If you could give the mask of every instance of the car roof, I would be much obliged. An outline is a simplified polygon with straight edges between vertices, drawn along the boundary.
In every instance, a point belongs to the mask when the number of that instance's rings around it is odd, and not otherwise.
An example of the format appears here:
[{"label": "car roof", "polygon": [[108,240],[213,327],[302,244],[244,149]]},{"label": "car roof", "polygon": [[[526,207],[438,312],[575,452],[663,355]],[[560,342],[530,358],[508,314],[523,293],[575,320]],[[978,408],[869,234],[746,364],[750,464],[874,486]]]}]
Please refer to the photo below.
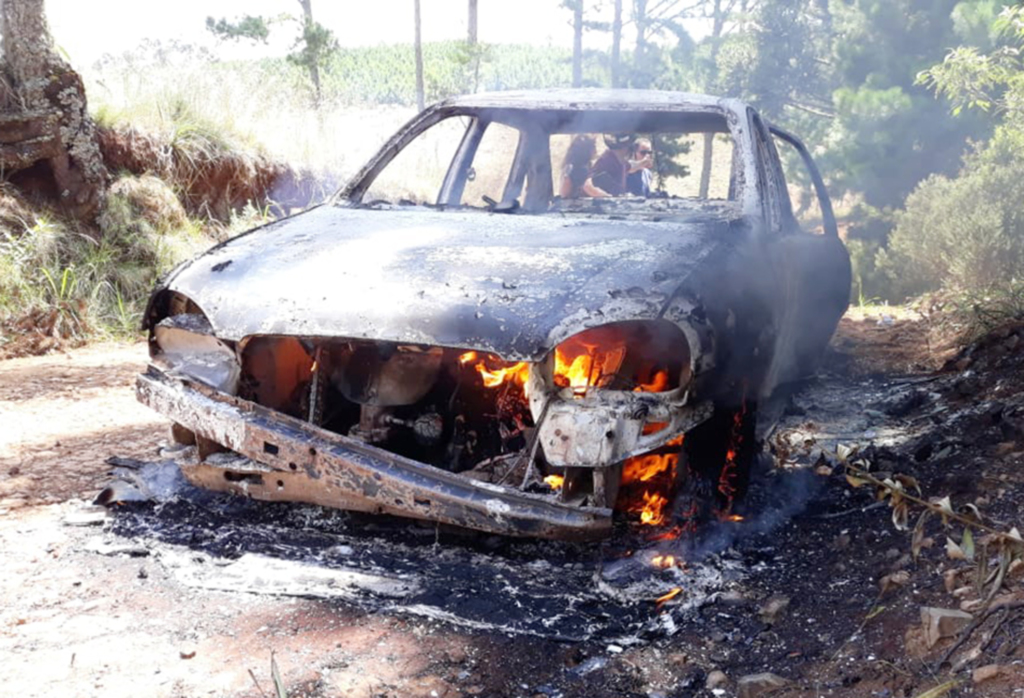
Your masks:
[{"label": "car roof", "polygon": [[627,111],[722,111],[740,114],[745,111],[746,105],[738,100],[707,95],[672,91],[627,89],[585,88],[563,88],[491,92],[487,92],[449,98],[437,104],[436,108],[551,110],[568,111],[620,110]]}]

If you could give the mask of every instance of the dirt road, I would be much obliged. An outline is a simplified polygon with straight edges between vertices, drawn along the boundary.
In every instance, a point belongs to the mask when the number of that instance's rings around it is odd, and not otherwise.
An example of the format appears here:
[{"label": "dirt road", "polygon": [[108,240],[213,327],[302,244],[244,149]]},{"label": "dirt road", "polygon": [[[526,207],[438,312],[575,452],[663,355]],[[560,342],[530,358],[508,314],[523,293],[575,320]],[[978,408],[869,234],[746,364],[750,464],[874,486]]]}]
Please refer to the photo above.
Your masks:
[{"label": "dirt road", "polygon": [[[959,695],[1024,695],[1023,653],[1015,639],[1024,622],[1009,611],[985,647],[953,676],[935,664],[950,641],[926,649],[919,631],[921,606],[957,608],[968,592],[947,593],[942,572],[955,568],[938,543],[913,564],[907,535],[893,530],[887,509],[871,508],[871,494],[844,487],[841,473],[821,463],[795,487],[773,470],[760,497],[799,499],[803,505],[772,522],[757,513],[714,556],[675,572],[694,581],[680,599],[660,605],[609,587],[609,557],[623,554],[613,546],[574,550],[503,541],[442,539],[411,529],[377,529],[363,521],[308,518],[262,506],[210,513],[213,532],[199,530],[197,518],[174,521],[173,535],[154,527],[182,514],[173,504],[121,509],[112,515],[87,504],[108,479],[105,459],[112,455],[153,460],[167,429],[162,420],[135,403],[130,385],[145,362],[144,345],[99,345],[65,354],[0,362],[0,622],[0,693],[22,696],[272,696],[271,656],[291,696],[737,696],[742,677],[770,671],[788,680],[780,696],[913,696],[954,676],[963,679]],[[915,475],[929,495],[952,494],[956,502],[976,502],[999,525],[1019,525],[1017,502],[1024,491],[1024,442],[1015,430],[1024,418],[1024,372],[1012,351],[981,348],[962,370],[936,377],[928,373],[942,358],[927,350],[920,325],[871,319],[844,319],[828,373],[790,400],[775,430],[817,443],[849,442],[868,447],[873,460]],[[210,583],[250,559],[263,562],[248,577],[270,580],[275,562],[297,564],[291,552],[304,546],[328,562],[345,556],[348,574],[413,584],[466,584],[463,597],[494,604],[481,616],[434,592],[383,604],[366,590],[339,596],[314,590],[315,572],[299,570],[306,592],[216,590]],[[574,641],[541,632],[530,635],[482,622],[506,606],[522,613],[550,612],[550,628],[574,614],[587,619],[594,634]],[[563,610],[531,604],[549,578],[580,587],[580,601]],[[1001,667],[990,680],[974,684],[969,671],[987,663]],[[903,582],[879,594],[880,578],[905,571]],[[1024,599],[1016,577],[999,593]],[[698,597],[696,580],[703,573],[716,575]],[[617,622],[630,632],[601,633]],[[454,569],[470,569],[461,577],[443,577]],[[262,534],[256,543],[245,538],[246,531]],[[1004,348],[1012,334],[991,345]],[[928,537],[944,540],[938,527]]]},{"label": "dirt road", "polygon": [[98,493],[109,469],[103,462],[112,454],[150,456],[166,433],[165,421],[135,401],[132,384],[148,358],[145,343],[132,344],[100,344],[66,353],[10,360],[0,363],[0,471],[0,508],[13,509],[27,504],[54,503]]}]

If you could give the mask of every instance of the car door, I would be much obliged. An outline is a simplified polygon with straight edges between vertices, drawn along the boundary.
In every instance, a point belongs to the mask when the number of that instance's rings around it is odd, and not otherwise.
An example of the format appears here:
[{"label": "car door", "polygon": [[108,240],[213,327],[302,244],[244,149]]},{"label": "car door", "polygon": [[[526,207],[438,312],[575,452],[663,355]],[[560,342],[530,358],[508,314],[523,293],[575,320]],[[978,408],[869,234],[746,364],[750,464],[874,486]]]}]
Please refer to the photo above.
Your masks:
[{"label": "car door", "polygon": [[[769,130],[755,113],[752,119],[764,181],[765,213],[769,231],[769,253],[778,278],[775,348],[762,392],[770,393],[777,385],[811,375],[817,368],[838,321],[848,306],[851,277],[849,256],[840,238],[824,184],[810,154],[799,140],[780,129]],[[776,138],[796,149],[806,167],[822,213],[822,232],[812,232],[801,226],[793,213],[781,160],[775,145]]]}]

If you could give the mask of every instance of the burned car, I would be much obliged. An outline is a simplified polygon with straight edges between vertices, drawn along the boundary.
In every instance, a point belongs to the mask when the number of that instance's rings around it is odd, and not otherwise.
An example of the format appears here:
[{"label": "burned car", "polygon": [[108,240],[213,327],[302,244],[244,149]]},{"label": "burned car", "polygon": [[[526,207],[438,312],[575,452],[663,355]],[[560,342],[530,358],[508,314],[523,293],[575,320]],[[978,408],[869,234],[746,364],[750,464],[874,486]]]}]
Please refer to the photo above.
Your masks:
[{"label": "burned car", "polygon": [[[482,94],[444,101],[423,111],[398,132],[340,192],[323,205],[239,235],[174,270],[155,290],[145,314],[153,363],[137,382],[138,399],[172,420],[175,440],[196,446],[180,467],[193,484],[265,500],[294,501],[429,520],[499,534],[553,538],[594,538],[609,533],[614,516],[662,526],[675,522],[670,503],[685,493],[726,516],[742,480],[740,451],[750,448],[757,405],[781,385],[812,373],[849,301],[850,265],[821,179],[804,145],[738,101],[679,93],[623,90],[565,90]],[[561,196],[569,149],[581,137],[600,147],[639,139],[651,144],[653,192],[648,196]],[[804,231],[795,218],[776,143],[793,149],[817,195],[823,231]]]}]

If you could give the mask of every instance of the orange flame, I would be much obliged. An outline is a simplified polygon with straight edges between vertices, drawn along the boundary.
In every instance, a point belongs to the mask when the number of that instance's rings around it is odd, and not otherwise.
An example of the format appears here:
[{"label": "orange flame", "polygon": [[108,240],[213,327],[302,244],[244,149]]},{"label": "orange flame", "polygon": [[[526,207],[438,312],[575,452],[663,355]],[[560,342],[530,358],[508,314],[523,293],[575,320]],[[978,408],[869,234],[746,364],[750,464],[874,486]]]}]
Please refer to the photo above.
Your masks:
[{"label": "orange flame", "polygon": [[628,459],[624,467],[622,480],[624,484],[635,482],[648,482],[661,473],[666,471],[670,466],[669,459],[676,456],[645,455]]},{"label": "orange flame", "polygon": [[[576,395],[584,395],[589,387],[600,387],[608,384],[622,366],[627,352],[625,344],[603,347],[570,339],[555,349],[554,379],[557,386],[571,388]],[[658,369],[647,382],[639,380],[633,392],[664,392],[669,386],[668,371]]]},{"label": "orange flame", "polygon": [[652,542],[656,542],[670,540],[677,540],[683,532],[683,528],[679,526],[674,526],[667,530],[657,533],[650,534],[645,536],[645,539]]},{"label": "orange flame", "polygon": [[652,558],[651,562],[652,566],[662,569],[667,569],[676,566],[677,562],[676,558],[672,555],[657,555]]},{"label": "orange flame", "polygon": [[485,387],[497,387],[508,380],[513,380],[516,384],[520,386],[524,385],[528,377],[529,369],[527,362],[520,362],[503,368],[499,368],[492,370],[488,369],[483,362],[476,363],[476,369],[482,377],[483,381]]},{"label": "orange flame", "polygon": [[743,516],[735,514],[730,514],[725,517],[725,521],[736,522],[740,522],[744,520]]},{"label": "orange flame", "polygon": [[601,385],[602,379],[611,378],[619,368],[625,355],[625,346],[620,346],[602,350],[598,346],[571,339],[556,348],[555,354],[554,379],[557,386],[569,387],[577,394],[585,394],[588,387]]},{"label": "orange flame", "polygon": [[[635,482],[649,482],[660,474],[674,468],[678,463],[679,453],[666,453],[664,454],[649,454],[633,457],[626,460],[623,471],[622,484],[627,484]],[[666,446],[681,446],[685,437],[681,435],[666,442]]]},{"label": "orange flame", "polygon": [[664,392],[669,386],[668,373],[662,370],[656,372],[650,382],[646,383],[641,382],[634,388],[634,392]]},{"label": "orange flame", "polygon": [[553,474],[545,477],[543,481],[550,486],[553,490],[558,490],[562,488],[564,483],[564,476]]},{"label": "orange flame", "polygon": [[655,600],[659,606],[674,598],[679,595],[682,591],[681,587],[676,587]]},{"label": "orange flame", "polygon": [[724,519],[729,517],[737,489],[736,482],[738,465],[736,461],[738,450],[743,441],[743,424],[746,411],[745,397],[740,409],[734,413],[730,439],[717,487],[718,491],[725,497],[725,503],[718,515]]},{"label": "orange flame", "polygon": [[[520,362],[513,364],[507,363],[489,354],[478,360],[479,356],[474,350],[461,354],[458,360],[460,364],[464,366],[475,361],[474,367],[481,376],[484,386],[490,388],[498,387],[508,381],[513,381],[519,386],[525,385],[529,372],[529,365],[525,362]],[[488,362],[497,367],[493,368],[488,367]]]},{"label": "orange flame", "polygon": [[640,513],[640,520],[641,524],[655,526],[665,523],[665,516],[663,512],[664,507],[668,504],[668,499],[660,494],[645,491],[643,495],[643,504]]}]

